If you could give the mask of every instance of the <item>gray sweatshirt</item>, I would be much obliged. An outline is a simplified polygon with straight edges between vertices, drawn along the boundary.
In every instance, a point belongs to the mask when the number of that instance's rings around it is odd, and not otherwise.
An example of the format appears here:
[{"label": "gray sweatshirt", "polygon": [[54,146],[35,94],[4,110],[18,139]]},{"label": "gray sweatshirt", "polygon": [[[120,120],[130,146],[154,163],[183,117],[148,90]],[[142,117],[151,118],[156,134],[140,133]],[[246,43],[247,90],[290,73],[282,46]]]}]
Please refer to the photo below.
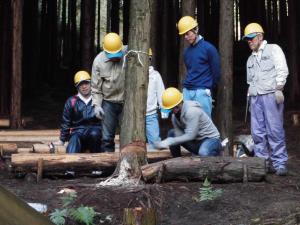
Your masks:
[{"label": "gray sweatshirt", "polygon": [[169,140],[169,145],[176,145],[184,143],[189,141],[196,140],[201,140],[205,138],[220,138],[220,135],[216,127],[212,121],[202,109],[198,102],[194,101],[184,101],[183,106],[181,112],[180,120],[179,121],[173,113],[172,118],[172,123],[174,127],[176,137],[172,138],[168,138]]}]

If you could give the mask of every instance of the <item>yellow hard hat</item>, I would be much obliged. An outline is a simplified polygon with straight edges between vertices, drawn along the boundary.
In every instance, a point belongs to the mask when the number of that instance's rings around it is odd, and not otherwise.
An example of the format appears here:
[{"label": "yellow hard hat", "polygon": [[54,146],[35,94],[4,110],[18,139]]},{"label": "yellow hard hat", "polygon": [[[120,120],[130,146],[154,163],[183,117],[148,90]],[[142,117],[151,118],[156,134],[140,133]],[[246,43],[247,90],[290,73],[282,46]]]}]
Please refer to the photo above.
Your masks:
[{"label": "yellow hard hat", "polygon": [[75,74],[74,79],[74,83],[76,86],[80,84],[83,81],[90,81],[91,79],[91,77],[88,72],[84,71],[79,71]]},{"label": "yellow hard hat", "polygon": [[103,48],[107,53],[111,53],[112,54],[117,53],[122,50],[123,46],[123,44],[120,37],[117,33],[109,33],[105,35],[103,43]]},{"label": "yellow hard hat", "polygon": [[186,16],[182,17],[179,21],[177,25],[179,31],[179,35],[182,35],[189,31],[198,26],[198,24],[196,20],[190,16]]},{"label": "yellow hard hat", "polygon": [[251,23],[249,24],[245,27],[243,39],[248,38],[254,38],[257,34],[258,33],[264,33],[263,29],[260,24],[256,23]]},{"label": "yellow hard hat", "polygon": [[153,53],[152,54],[152,49],[150,47],[148,53],[149,57],[152,57]]},{"label": "yellow hard hat", "polygon": [[169,87],[171,88],[167,88],[163,93],[162,98],[162,105],[164,109],[171,109],[173,108],[182,102],[183,98],[183,96],[181,92],[177,89],[173,87]]}]

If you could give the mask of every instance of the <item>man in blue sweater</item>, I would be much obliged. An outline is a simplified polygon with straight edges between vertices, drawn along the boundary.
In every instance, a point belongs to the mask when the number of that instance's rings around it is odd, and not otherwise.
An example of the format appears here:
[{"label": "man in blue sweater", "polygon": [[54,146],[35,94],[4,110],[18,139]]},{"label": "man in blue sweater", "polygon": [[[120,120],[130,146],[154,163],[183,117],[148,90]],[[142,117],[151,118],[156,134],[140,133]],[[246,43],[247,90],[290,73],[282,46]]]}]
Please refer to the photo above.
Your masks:
[{"label": "man in blue sweater", "polygon": [[220,58],[218,53],[215,47],[210,43],[204,40],[202,36],[198,34],[198,25],[195,19],[189,16],[184,16],[179,20],[178,25],[179,35],[184,35],[185,40],[191,45],[184,50],[184,61],[187,71],[186,77],[183,83],[183,92],[184,100],[191,100],[199,102],[204,111],[211,117],[212,107],[212,101],[211,92],[214,87],[216,87],[218,82],[220,78]]}]

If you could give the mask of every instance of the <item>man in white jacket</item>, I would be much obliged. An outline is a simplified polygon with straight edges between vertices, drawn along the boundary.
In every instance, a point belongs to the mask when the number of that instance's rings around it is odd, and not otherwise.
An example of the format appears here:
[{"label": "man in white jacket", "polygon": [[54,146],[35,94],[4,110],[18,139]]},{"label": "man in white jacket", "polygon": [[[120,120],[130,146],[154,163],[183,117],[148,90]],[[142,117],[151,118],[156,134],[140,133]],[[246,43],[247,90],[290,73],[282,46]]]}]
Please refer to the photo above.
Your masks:
[{"label": "man in white jacket", "polygon": [[[147,101],[146,118],[146,134],[147,140],[149,144],[149,149],[154,149],[153,144],[161,140],[160,137],[160,131],[158,117],[157,109],[162,106],[162,94],[165,89],[160,73],[153,68],[153,66],[149,66],[149,77]],[[149,59],[151,62],[152,56],[152,51],[150,47],[149,52]]]},{"label": "man in white jacket", "polygon": [[287,175],[287,171],[286,164],[288,157],[285,140],[285,134],[283,124],[284,99],[283,90],[289,72],[284,54],[281,48],[276,44],[269,44],[264,38],[264,32],[261,26],[256,23],[251,23],[246,26],[243,39],[247,41],[248,45],[252,52],[247,61],[247,83],[249,84],[248,95],[250,96],[251,122],[251,132],[255,146],[254,148],[255,156],[264,158],[270,162],[271,166],[270,172],[276,172],[277,175],[282,176]]}]

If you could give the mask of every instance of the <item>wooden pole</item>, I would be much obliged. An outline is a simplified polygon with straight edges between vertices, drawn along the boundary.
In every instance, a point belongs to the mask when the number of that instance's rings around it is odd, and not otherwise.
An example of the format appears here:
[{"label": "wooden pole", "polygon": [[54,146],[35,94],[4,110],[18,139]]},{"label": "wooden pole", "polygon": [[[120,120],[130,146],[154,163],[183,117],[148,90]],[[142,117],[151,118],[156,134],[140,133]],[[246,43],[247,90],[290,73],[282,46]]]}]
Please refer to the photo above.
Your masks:
[{"label": "wooden pole", "polygon": [[38,183],[42,180],[43,170],[43,158],[39,158],[38,160],[37,171],[37,183]]}]

